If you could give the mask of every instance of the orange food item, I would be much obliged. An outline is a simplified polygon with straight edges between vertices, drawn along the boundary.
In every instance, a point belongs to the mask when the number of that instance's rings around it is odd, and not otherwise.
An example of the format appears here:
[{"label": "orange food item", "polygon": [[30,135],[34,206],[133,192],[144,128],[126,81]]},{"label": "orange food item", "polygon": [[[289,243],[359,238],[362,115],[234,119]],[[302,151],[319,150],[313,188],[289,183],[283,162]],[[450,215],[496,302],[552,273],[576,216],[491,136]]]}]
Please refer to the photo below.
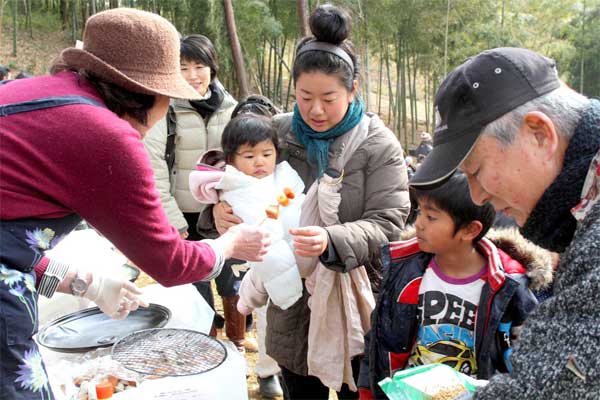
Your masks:
[{"label": "orange food item", "polygon": [[295,195],[292,189],[288,187],[285,187],[283,190],[283,191],[285,195],[288,199],[294,199],[295,197]]},{"label": "orange food item", "polygon": [[107,399],[111,398],[114,392],[114,388],[110,381],[106,380],[106,381],[96,384],[96,394],[98,399]]},{"label": "orange food item", "polygon": [[120,379],[113,375],[108,375],[107,380],[112,384],[113,388],[116,387]]},{"label": "orange food item", "polygon": [[266,208],[265,212],[266,211],[267,218],[276,219],[278,219],[279,213],[279,206],[277,205],[270,205]]},{"label": "orange food item", "polygon": [[284,207],[289,205],[290,201],[290,199],[284,194],[279,194],[277,198],[278,204]]}]

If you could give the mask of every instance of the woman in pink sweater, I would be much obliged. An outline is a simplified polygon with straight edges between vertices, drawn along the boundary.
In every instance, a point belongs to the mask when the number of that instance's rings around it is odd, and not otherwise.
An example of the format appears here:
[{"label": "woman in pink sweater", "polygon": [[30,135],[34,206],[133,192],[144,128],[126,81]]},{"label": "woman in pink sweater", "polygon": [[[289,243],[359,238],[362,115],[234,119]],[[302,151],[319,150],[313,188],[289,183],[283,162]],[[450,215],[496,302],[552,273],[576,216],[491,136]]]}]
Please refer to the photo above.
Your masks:
[{"label": "woman in pink sweater", "polygon": [[244,226],[214,241],[192,242],[182,240],[176,229],[169,225],[153,183],[153,174],[147,154],[140,139],[153,124],[165,115],[170,97],[194,99],[198,95],[179,74],[179,34],[169,22],[154,14],[128,9],[114,9],[94,15],[87,21],[83,49],[64,49],[54,68],[54,75],[9,82],[0,86],[0,166],[0,353],[0,393],[8,398],[53,398],[40,355],[32,337],[37,330],[37,294],[51,297],[56,290],[85,297],[93,301],[107,314],[121,318],[144,303],[138,299],[139,290],[127,281],[107,276],[97,269],[86,273],[46,258],[44,252],[53,246],[83,218],[103,234],[138,266],[163,285],[170,286],[211,278],[218,274],[225,258],[261,260],[269,243],[268,234],[260,228]]}]

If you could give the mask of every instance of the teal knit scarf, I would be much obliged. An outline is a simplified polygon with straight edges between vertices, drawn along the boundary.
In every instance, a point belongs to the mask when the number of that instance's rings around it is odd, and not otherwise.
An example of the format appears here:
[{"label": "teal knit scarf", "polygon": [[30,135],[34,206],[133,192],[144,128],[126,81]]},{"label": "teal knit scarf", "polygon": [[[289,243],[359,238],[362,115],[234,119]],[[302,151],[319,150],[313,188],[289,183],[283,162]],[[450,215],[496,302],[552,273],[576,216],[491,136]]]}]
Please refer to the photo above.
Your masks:
[{"label": "teal knit scarf", "polygon": [[357,95],[349,106],[345,117],[336,126],[329,130],[321,132],[314,131],[309,125],[305,123],[301,116],[297,105],[294,106],[294,111],[292,125],[292,130],[294,134],[307,151],[309,162],[317,164],[318,170],[318,177],[320,178],[327,168],[329,160],[328,154],[331,143],[338,137],[353,129],[361,120],[365,111],[364,102]]}]

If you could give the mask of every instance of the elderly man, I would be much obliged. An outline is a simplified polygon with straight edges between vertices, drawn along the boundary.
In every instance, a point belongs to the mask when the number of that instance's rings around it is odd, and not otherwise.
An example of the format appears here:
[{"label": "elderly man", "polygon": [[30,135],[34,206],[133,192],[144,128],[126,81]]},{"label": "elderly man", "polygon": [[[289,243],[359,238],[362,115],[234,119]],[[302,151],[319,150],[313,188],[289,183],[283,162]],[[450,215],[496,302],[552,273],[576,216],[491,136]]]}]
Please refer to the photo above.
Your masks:
[{"label": "elderly man", "polygon": [[470,59],[449,74],[436,94],[438,124],[434,135],[434,148],[411,181],[412,186],[423,188],[444,182],[458,167],[467,174],[472,198],[478,204],[490,202],[496,209],[514,218],[527,238],[550,250],[563,253],[555,275],[554,296],[542,303],[524,326],[515,352],[511,357],[513,368],[510,374],[496,374],[486,387],[476,392],[476,399],[600,399],[600,102],[588,99],[567,87],[560,81],[553,61],[529,50],[513,48],[499,48],[483,52]]}]

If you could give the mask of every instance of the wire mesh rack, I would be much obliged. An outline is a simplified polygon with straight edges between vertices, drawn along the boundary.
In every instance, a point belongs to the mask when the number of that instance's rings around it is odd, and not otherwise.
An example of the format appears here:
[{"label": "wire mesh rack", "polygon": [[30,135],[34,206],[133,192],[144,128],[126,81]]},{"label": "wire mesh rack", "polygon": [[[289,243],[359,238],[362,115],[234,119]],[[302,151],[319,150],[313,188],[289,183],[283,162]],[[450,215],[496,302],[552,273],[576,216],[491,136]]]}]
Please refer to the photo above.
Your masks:
[{"label": "wire mesh rack", "polygon": [[142,374],[161,376],[181,376],[198,374],[212,370],[222,364],[228,355],[224,345],[215,339],[201,332],[183,329],[162,328],[137,331],[121,339],[115,343],[112,349],[112,357],[126,368]]}]

